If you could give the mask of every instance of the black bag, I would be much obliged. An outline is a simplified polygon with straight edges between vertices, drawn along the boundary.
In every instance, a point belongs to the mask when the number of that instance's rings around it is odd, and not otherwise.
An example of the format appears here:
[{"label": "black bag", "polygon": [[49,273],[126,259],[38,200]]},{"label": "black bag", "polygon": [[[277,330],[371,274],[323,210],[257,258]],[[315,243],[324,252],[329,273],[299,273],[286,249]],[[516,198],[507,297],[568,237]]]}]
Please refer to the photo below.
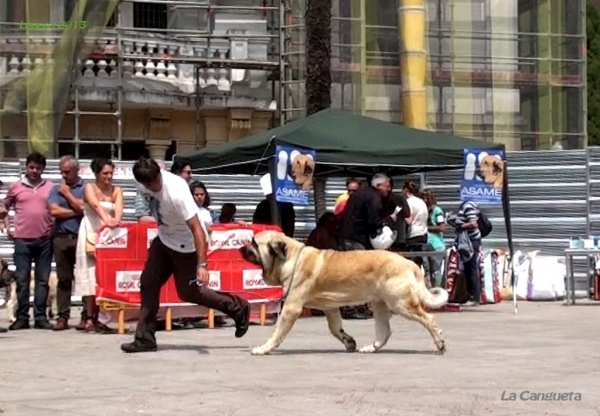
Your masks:
[{"label": "black bag", "polygon": [[485,238],[486,237],[490,234],[493,229],[493,226],[490,221],[484,213],[480,210],[480,212],[478,218],[478,227],[481,234],[481,238]]},{"label": "black bag", "polygon": [[[478,228],[480,232],[481,236],[481,238],[485,238],[486,237],[490,234],[493,229],[493,225],[485,214],[481,209],[479,209],[478,222]],[[466,205],[466,202],[461,205],[461,210],[463,207],[465,203]]]}]

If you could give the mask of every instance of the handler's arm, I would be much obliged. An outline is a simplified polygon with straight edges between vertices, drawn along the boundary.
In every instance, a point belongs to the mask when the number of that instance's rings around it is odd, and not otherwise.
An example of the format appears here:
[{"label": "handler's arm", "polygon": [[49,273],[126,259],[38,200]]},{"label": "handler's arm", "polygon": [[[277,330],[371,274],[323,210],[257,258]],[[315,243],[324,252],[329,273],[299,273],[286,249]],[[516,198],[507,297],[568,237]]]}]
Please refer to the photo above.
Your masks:
[{"label": "handler's arm", "polygon": [[201,226],[200,221],[197,215],[195,215],[186,222],[193,235],[198,260],[198,264],[202,264],[206,263],[206,259],[207,245],[206,236]]},{"label": "handler's arm", "polygon": [[180,190],[180,197],[179,199],[180,211],[184,216],[185,220],[193,235],[198,260],[198,264],[206,263],[206,257],[207,245],[206,236],[200,222],[198,208],[187,186]]}]

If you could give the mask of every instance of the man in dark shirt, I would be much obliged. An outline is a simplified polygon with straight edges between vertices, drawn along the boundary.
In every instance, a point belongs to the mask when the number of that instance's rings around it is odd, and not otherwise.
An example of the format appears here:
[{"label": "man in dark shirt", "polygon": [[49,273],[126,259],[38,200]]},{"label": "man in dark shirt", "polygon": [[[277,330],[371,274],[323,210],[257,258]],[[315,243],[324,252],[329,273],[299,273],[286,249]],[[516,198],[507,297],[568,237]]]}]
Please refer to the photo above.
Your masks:
[{"label": "man in dark shirt", "polygon": [[[80,224],[83,217],[83,190],[84,184],[79,175],[79,164],[73,156],[63,156],[60,161],[60,171],[63,179],[62,183],[53,187],[48,200],[48,207],[50,215],[55,218],[55,224],[53,240],[54,255],[56,263],[57,280],[57,297],[58,317],[57,322],[52,329],[58,331],[68,329],[68,322],[70,315],[72,288],[73,287],[77,240]],[[82,329],[87,315],[84,304],[81,322],[76,329]]]},{"label": "man in dark shirt", "polygon": [[[383,174],[375,174],[371,181],[371,187],[357,191],[349,197],[344,211],[341,217],[341,222],[338,233],[341,249],[346,251],[372,249],[370,238],[375,237],[385,224],[396,221],[396,214],[385,216],[382,199],[388,196],[391,190],[390,178]],[[343,319],[365,319],[369,317],[367,311],[366,305],[357,308],[349,307],[340,308]]]},{"label": "man in dark shirt", "polygon": [[[397,233],[397,237],[390,250],[395,251],[403,251],[406,247],[406,238],[408,231],[408,225],[405,219],[410,218],[411,214],[410,208],[406,199],[401,193],[396,193],[392,191],[383,200],[383,207],[384,217],[392,214],[397,211],[397,219],[393,226]],[[394,187],[393,180],[390,178],[390,186],[392,190]]]},{"label": "man in dark shirt", "polygon": [[[383,174],[376,174],[371,181],[371,187],[357,191],[349,198],[342,216],[339,231],[340,244],[343,249],[348,250],[372,249],[370,238],[375,237],[384,224],[383,198],[387,197],[391,191],[390,178]],[[397,218],[393,212],[386,220],[391,219],[394,223]]]}]

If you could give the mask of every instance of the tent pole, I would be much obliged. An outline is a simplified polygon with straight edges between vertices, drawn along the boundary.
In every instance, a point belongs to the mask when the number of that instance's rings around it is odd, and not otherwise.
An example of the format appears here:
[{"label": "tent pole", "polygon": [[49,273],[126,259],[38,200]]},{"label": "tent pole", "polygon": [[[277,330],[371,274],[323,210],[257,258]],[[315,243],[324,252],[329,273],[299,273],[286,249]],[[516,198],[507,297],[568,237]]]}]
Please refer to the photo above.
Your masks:
[{"label": "tent pole", "polygon": [[509,266],[510,268],[513,297],[514,314],[518,314],[518,309],[516,293],[516,284],[514,270],[514,248],[512,234],[512,227],[510,207],[510,197],[508,187],[508,183],[507,164],[505,160],[504,165],[504,177],[502,193],[502,205],[505,222],[505,226],[507,237],[508,246],[510,258]]}]

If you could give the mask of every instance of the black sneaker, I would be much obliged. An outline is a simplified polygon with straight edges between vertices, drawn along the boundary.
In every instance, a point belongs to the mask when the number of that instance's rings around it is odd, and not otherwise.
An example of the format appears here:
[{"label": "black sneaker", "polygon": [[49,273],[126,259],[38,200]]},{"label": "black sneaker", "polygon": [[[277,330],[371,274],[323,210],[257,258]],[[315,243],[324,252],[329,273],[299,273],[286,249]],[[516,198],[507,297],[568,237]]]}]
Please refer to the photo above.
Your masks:
[{"label": "black sneaker", "polygon": [[235,319],[235,324],[236,328],[235,335],[236,338],[240,338],[244,336],[247,332],[249,328],[251,308],[249,303],[245,302],[241,312],[239,318]]},{"label": "black sneaker", "polygon": [[22,319],[18,319],[9,326],[9,330],[17,330],[30,329],[30,325],[28,320]]},{"label": "black sneaker", "polygon": [[157,344],[143,344],[137,341],[133,341],[133,342],[121,344],[121,350],[126,353],[132,353],[153,352],[157,351]]},{"label": "black sneaker", "polygon": [[9,331],[5,328],[0,327],[0,333],[5,333]]},{"label": "black sneaker", "polygon": [[49,330],[53,329],[53,325],[46,319],[42,319],[40,320],[36,320],[34,324],[34,328],[37,329]]}]

